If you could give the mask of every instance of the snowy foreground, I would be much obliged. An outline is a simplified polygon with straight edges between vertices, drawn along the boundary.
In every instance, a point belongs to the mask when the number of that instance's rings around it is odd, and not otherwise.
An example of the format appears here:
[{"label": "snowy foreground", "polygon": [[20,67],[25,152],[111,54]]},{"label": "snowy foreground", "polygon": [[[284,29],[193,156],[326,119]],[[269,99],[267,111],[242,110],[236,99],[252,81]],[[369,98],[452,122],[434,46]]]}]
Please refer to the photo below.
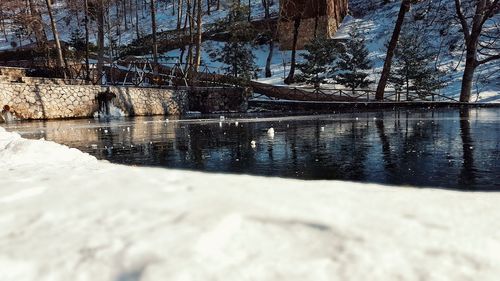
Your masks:
[{"label": "snowy foreground", "polygon": [[313,182],[245,176],[207,174],[179,171],[121,166],[100,161],[79,151],[50,142],[26,140],[13,133],[7,133],[0,126],[0,280],[94,280],[132,281],[143,280],[421,280],[498,280],[500,273],[500,193],[469,193],[427,189],[394,188],[332,181]]}]

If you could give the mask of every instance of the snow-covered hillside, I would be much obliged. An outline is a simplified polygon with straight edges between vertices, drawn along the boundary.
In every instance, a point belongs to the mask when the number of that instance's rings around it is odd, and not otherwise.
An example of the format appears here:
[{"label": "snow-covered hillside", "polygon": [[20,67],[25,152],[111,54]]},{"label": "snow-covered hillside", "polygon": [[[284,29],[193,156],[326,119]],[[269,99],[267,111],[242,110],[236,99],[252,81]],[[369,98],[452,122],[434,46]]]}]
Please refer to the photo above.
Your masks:
[{"label": "snow-covered hillside", "polygon": [[[456,12],[453,1],[417,1],[412,7],[405,20],[405,25],[402,32],[408,32],[409,25],[417,25],[420,32],[433,48],[439,51],[438,67],[446,72],[447,86],[440,92],[450,97],[458,98],[460,94],[460,89],[465,61],[463,41],[463,35],[459,23],[455,18]],[[378,78],[377,74],[381,72],[385,57],[386,45],[391,36],[400,6],[400,0],[384,5],[382,0],[351,0],[351,13],[357,18],[350,18],[344,25],[338,37],[345,36],[345,30],[355,23],[359,23],[364,30],[366,36],[371,58],[375,65],[373,78]],[[476,70],[475,85],[472,101],[489,102],[500,102],[500,59],[481,66]],[[496,19],[500,18],[497,14]]]},{"label": "snow-covered hillside", "polygon": [[121,166],[99,161],[74,149],[41,140],[27,140],[0,127],[0,281],[42,281],[77,280],[81,281],[216,280],[410,280],[468,280],[497,281],[499,274],[500,230],[500,195],[496,193],[471,193],[437,190],[388,187],[331,181],[314,182],[229,175],[212,175],[190,172]]},{"label": "snow-covered hillside", "polygon": [[[440,90],[441,94],[457,99],[459,98],[461,83],[465,61],[461,40],[463,36],[457,22],[453,21],[455,11],[452,6],[441,7],[439,1],[422,1],[413,6],[406,19],[406,23],[403,33],[408,31],[408,25],[417,25],[425,35],[425,39],[429,41],[432,48],[439,50],[439,56],[436,65],[445,72],[446,86]],[[386,45],[391,37],[401,2],[397,1],[382,5],[382,1],[375,0],[367,1],[351,0],[352,7],[351,16],[346,17],[335,39],[348,39],[348,31],[354,24],[359,25],[366,37],[367,47],[374,66],[370,73],[370,80],[378,81],[384,62],[386,51]],[[479,67],[476,73],[475,84],[472,101],[485,102],[500,102],[500,59]],[[259,74],[259,82],[283,86],[283,81],[289,69],[291,55],[291,51],[280,51],[277,46],[273,52],[272,68],[273,78],[264,78],[264,69],[269,50],[268,45],[254,46],[253,54],[256,58],[256,62],[261,70]],[[223,43],[209,41],[204,44],[203,62],[211,67],[220,68],[222,64],[209,57],[209,52],[221,47]],[[164,55],[174,57],[179,56],[180,50],[173,50]],[[322,85],[326,88],[343,88],[339,85]],[[305,51],[299,51],[298,58],[299,63],[304,59],[299,55]],[[427,12],[425,17],[417,20],[417,16]],[[375,89],[377,84],[373,83],[370,88]],[[295,86],[304,87],[300,84]]]},{"label": "snow-covered hillside", "polygon": [[[453,1],[416,1],[406,19],[406,25],[418,25],[427,40],[440,53],[436,65],[442,70],[446,72],[446,86],[440,90],[441,94],[454,98],[458,98],[465,61],[464,55],[463,38],[459,24],[455,19],[455,11],[453,7]],[[351,16],[347,17],[338,33],[337,38],[346,38],[347,31],[354,24],[359,24],[365,33],[370,53],[370,57],[374,64],[374,68],[370,72],[370,78],[373,82],[378,80],[385,57],[386,45],[391,35],[400,5],[400,1],[364,0],[350,0]],[[500,102],[500,59],[481,66],[477,69],[474,84],[472,101],[487,102]],[[273,78],[265,78],[262,70],[258,81],[282,86],[290,65],[290,52],[280,51],[277,45],[273,53],[272,67]],[[59,27],[63,40],[69,40],[72,31],[81,26],[82,15],[76,16],[68,13],[60,3],[56,8]],[[176,10],[172,8],[172,2],[158,1],[158,31],[172,30],[176,28],[177,19]],[[121,26],[118,33],[117,27],[111,27],[113,38],[120,45],[125,45],[137,38],[137,30],[132,23],[126,31]],[[205,42],[204,48],[203,62],[209,66],[217,68],[222,65],[209,57],[208,53],[224,44],[219,42]],[[138,31],[143,35],[151,34],[151,18],[146,8],[138,13],[140,26]],[[212,10],[211,15],[205,15],[203,20],[206,25],[213,23],[227,15],[228,8],[227,1],[221,0],[222,8],[218,11]],[[256,62],[263,71],[269,50],[267,45],[254,47],[253,53],[257,57]],[[253,19],[262,19],[264,15],[261,0],[251,0]],[[10,42],[17,40],[12,30],[6,39],[0,36],[0,49],[10,48]],[[121,20],[112,7],[110,8],[111,21]],[[271,12],[276,14],[278,7],[278,1],[274,1]],[[180,52],[172,49],[166,56],[178,56]],[[95,23],[93,23],[91,41],[95,42]],[[339,88],[339,85],[323,85],[327,88]],[[47,23],[45,28],[49,37],[51,33]],[[135,24],[135,18],[131,18],[131,22]],[[375,88],[375,82],[369,88]],[[24,45],[30,41],[25,39]],[[298,60],[302,58],[299,53]],[[131,12],[132,17],[136,16]]]},{"label": "snow-covered hillside", "polygon": [[[67,42],[70,41],[71,33],[78,28],[83,34],[84,30],[83,21],[83,10],[76,10],[68,11],[69,7],[62,2],[56,2],[54,8],[60,34],[60,39]],[[131,22],[125,30],[123,26],[119,26],[115,22],[123,20],[123,16],[116,13],[116,8],[112,3],[109,9],[110,16],[109,18],[111,31],[107,37],[108,41],[110,33],[119,45],[126,45],[137,39],[135,10],[131,10],[129,18]],[[172,14],[172,1],[157,1],[157,28],[158,32],[172,30],[176,30],[177,18],[177,5],[174,6],[175,10]],[[203,18],[204,25],[209,25],[227,16],[230,1],[226,0],[220,0],[221,4],[221,9],[217,10],[212,6],[210,15],[205,14]],[[146,7],[137,12],[139,25],[138,29],[141,36],[151,35],[151,17],[148,10],[147,4]],[[14,24],[10,29],[7,21],[7,36],[0,36],[0,50],[12,49],[11,42],[19,42],[19,38],[16,35]],[[264,11],[261,0],[251,0],[252,19],[256,20],[264,18]],[[90,21],[91,25],[91,36],[90,41],[94,43],[97,41],[97,29],[95,21]],[[45,25],[45,30],[49,38],[52,39],[48,16],[43,14]],[[20,46],[35,42],[35,38],[32,36],[21,41]],[[278,0],[270,8],[271,14],[276,14],[278,10]],[[207,10],[205,1],[203,1],[203,11]],[[43,13],[45,8],[42,5],[40,8]],[[183,9],[183,16],[187,12]],[[244,4],[249,4],[246,0]]]}]

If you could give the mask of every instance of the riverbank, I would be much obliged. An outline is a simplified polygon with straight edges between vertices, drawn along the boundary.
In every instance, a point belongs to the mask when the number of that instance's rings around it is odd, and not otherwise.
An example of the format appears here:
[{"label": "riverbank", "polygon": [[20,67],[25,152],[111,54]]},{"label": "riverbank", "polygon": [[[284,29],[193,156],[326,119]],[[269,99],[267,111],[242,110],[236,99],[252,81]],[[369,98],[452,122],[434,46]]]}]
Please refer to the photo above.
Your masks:
[{"label": "riverbank", "polygon": [[497,266],[500,249],[500,193],[473,193],[428,189],[399,188],[334,181],[318,181],[312,182],[248,176],[222,175],[115,165],[102,161],[80,151],[42,140],[27,140],[14,133],[7,133],[0,126],[0,280],[302,280],[496,280],[500,273]]}]

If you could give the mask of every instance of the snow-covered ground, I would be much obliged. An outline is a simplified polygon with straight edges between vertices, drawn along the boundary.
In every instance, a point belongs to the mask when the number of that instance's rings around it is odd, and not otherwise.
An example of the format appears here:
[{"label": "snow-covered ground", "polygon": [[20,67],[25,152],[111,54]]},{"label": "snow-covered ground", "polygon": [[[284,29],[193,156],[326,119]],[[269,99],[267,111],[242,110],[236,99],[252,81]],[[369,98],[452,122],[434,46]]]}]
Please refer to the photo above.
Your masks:
[{"label": "snow-covered ground", "polygon": [[[424,38],[430,42],[430,46],[436,49],[442,49],[437,66],[447,74],[446,85],[439,93],[457,99],[459,98],[462,78],[465,65],[465,59],[462,46],[458,42],[463,42],[463,34],[457,21],[452,20],[455,16],[454,2],[438,1],[420,1],[420,3],[414,3],[405,20],[405,24],[421,25]],[[347,16],[336,36],[338,38],[346,38],[349,28],[354,24],[358,24],[366,36],[367,48],[374,66],[371,77],[372,81],[378,81],[384,62],[387,50],[386,46],[392,34],[401,2],[397,1],[383,5],[378,0],[378,5],[373,6],[371,11],[365,9],[365,15],[355,18]],[[471,101],[486,102],[500,102],[500,61],[498,60],[481,66],[476,70],[474,84],[473,95]],[[425,21],[415,21],[416,13],[429,8],[427,17]],[[351,5],[360,7],[369,6],[365,0],[351,0]],[[403,27],[402,33],[408,32],[407,27]],[[439,34],[446,29],[446,35]],[[368,2],[377,2],[377,0],[371,0]],[[453,51],[452,45],[456,46]],[[372,85],[374,89],[376,84]]]},{"label": "snow-covered ground", "polygon": [[[258,73],[258,81],[275,85],[284,86],[284,80],[290,69],[291,52],[279,50],[279,46],[277,43],[273,51],[271,65],[272,77],[268,78],[265,78],[265,71],[266,61],[269,54],[269,45],[258,45],[252,46],[252,52],[255,57],[254,61],[260,70]],[[213,58],[209,55],[218,49],[222,49],[225,43],[218,41],[208,40],[202,43],[202,63],[209,67],[209,71],[221,74],[225,73],[223,68],[227,66]],[[181,54],[181,49],[175,49],[162,55],[171,59],[167,63],[176,63]],[[299,55],[304,53],[303,49],[297,52],[297,61],[301,62],[304,59]]]},{"label": "snow-covered ground", "polygon": [[42,140],[27,140],[0,127],[0,281],[107,280],[121,281],[152,280],[452,280],[497,280],[500,275],[500,193],[471,193],[429,189],[399,188],[331,181],[312,182],[245,176],[207,174],[171,170],[120,166],[100,161],[80,151]]},{"label": "snow-covered ground", "polygon": [[[57,2],[54,6],[54,11],[57,22],[61,40],[69,42],[73,30],[80,29],[83,34],[83,10],[68,12],[68,8],[64,2]],[[111,1],[109,10],[111,21],[112,34],[119,45],[125,45],[130,43],[137,38],[135,24],[136,20],[135,13],[135,7],[133,4],[127,18],[131,21],[126,31],[121,25],[119,33],[117,30],[117,21],[123,21],[123,15],[117,15],[116,8]],[[173,1],[157,1],[157,12],[156,16],[157,24],[157,31],[162,31],[175,30],[177,25],[177,1],[175,1],[175,10],[172,14],[172,6]],[[209,25],[214,23],[226,16],[230,6],[231,1],[225,0],[220,0],[221,6],[221,10],[216,10],[216,6],[212,4],[210,15],[205,14],[203,18],[203,25]],[[149,13],[149,3],[144,2],[144,9],[139,9],[138,13],[139,29],[139,33],[144,36],[152,33],[151,17]],[[15,24],[7,30],[5,36],[0,36],[0,50],[11,49],[11,42],[19,42],[19,38],[16,37]],[[250,0],[251,5],[252,19],[262,19],[264,16],[264,11],[261,0]],[[46,6],[40,5],[40,10],[46,25],[45,29],[49,39],[53,39],[49,24],[49,19],[46,13]],[[91,21],[91,34],[90,41],[94,43],[97,41],[97,29],[95,21]],[[274,0],[274,4],[270,8],[270,12],[276,14],[278,9],[278,2]],[[34,38],[24,38],[20,45],[26,45],[34,42]],[[203,10],[206,11],[206,1],[203,1]],[[182,15],[186,15],[186,8],[185,4]],[[248,0],[244,3],[248,6]],[[6,26],[9,27],[9,21]]]}]

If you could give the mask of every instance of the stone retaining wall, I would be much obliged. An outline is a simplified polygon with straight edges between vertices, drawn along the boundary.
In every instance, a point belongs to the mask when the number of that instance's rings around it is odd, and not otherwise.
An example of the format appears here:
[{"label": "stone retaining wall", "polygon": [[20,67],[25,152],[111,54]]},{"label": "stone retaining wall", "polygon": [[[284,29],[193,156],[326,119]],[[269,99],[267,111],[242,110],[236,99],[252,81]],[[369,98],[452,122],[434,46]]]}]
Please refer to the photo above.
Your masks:
[{"label": "stone retaining wall", "polygon": [[[10,106],[11,111],[17,118],[31,120],[93,117],[103,103],[102,97],[106,97],[104,103],[109,101],[108,97],[113,97],[112,104],[129,116],[170,115],[179,115],[187,111],[199,111],[204,113],[223,112],[245,112],[248,107],[249,92],[245,88],[233,87],[208,88],[202,87],[183,87],[173,89],[118,86],[98,86],[87,84],[85,80],[56,79],[33,77],[26,77],[27,70],[22,68],[0,67],[0,110],[6,105]],[[101,95],[105,92],[109,92],[113,95]]]},{"label": "stone retaining wall", "polygon": [[99,107],[96,97],[101,93],[109,89],[116,97],[113,103],[127,115],[178,115],[186,111],[188,106],[187,91],[181,90],[150,88],[120,87],[106,87],[87,85],[54,85],[30,81],[34,83],[10,83],[0,82],[0,106],[9,105],[16,117],[22,119],[51,119],[92,117]]},{"label": "stone retaining wall", "polygon": [[219,87],[215,88],[191,88],[189,96],[189,111],[198,111],[203,113],[226,112],[246,112],[248,109],[248,100],[251,94],[248,89],[237,87]]},{"label": "stone retaining wall", "polygon": [[145,88],[129,87],[121,87],[114,86],[107,88],[111,92],[117,95],[113,101],[113,104],[129,115],[138,116],[161,115],[180,115],[188,110],[188,91],[181,89],[174,90],[172,89]]},{"label": "stone retaining wall", "polygon": [[24,68],[10,67],[2,67],[4,66],[0,67],[0,78],[2,78],[7,81],[15,81],[21,79],[21,78],[26,76],[26,69]]}]

